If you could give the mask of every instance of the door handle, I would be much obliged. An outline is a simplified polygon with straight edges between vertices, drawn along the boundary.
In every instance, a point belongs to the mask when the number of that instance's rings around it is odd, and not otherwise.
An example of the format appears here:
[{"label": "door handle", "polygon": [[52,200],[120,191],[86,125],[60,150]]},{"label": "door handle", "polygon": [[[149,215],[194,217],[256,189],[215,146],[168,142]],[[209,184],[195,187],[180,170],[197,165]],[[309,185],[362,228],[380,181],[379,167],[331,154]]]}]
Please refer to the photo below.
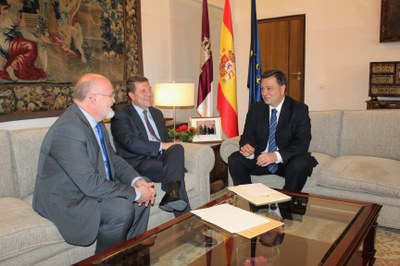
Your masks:
[{"label": "door handle", "polygon": [[299,80],[301,80],[301,75],[303,74],[299,71],[295,73],[291,73],[291,75],[296,75],[296,79]]}]

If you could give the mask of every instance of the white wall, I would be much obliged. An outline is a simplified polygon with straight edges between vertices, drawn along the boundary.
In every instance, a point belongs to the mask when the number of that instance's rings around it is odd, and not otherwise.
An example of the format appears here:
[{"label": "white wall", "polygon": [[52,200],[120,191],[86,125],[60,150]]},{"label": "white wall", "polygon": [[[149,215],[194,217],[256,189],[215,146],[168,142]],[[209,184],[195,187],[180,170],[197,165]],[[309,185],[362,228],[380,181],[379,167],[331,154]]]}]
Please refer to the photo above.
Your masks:
[{"label": "white wall", "polygon": [[[400,61],[400,42],[388,43],[379,43],[380,0],[341,0],[331,1],[309,0],[257,0],[258,19],[269,18],[301,14],[306,14],[305,101],[312,110],[349,109],[366,109],[365,102],[368,98],[369,61]],[[199,69],[202,0],[142,0],[142,36],[144,73],[153,85],[158,82],[194,82],[197,88]],[[250,1],[231,0],[232,17],[234,26],[234,37],[237,62],[237,83],[239,122],[239,129],[242,130],[248,105],[247,73],[250,38]],[[219,58],[219,44],[224,0],[208,0],[212,50],[214,59],[214,92],[216,104]],[[178,121],[188,121],[190,116],[198,116],[194,110],[177,109]],[[164,109],[165,116],[172,116],[172,110]],[[215,116],[219,113],[215,109]]]},{"label": "white wall", "polygon": [[[144,65],[144,75],[148,77],[153,87],[155,83],[162,82],[188,82],[195,83],[197,92],[197,87],[200,70],[201,18],[202,20],[202,0],[147,0],[141,1],[142,19],[142,38]],[[209,0],[209,17],[211,46],[214,59],[214,83],[215,105],[216,107],[216,101],[218,77],[219,44],[222,16],[222,8],[212,4]],[[194,108],[177,108],[177,121],[189,121],[190,117],[198,115]],[[161,108],[165,116],[172,117],[173,115],[172,109]],[[215,115],[219,114],[214,107]]]},{"label": "white wall", "polygon": [[[306,49],[305,72],[305,101],[309,106],[311,110],[328,110],[335,109],[358,110],[366,109],[365,102],[368,98],[369,61],[400,61],[400,43],[379,43],[380,8],[381,0],[354,0],[350,1],[342,0],[331,1],[309,0],[257,0],[257,14],[260,19],[302,14],[306,14]],[[199,39],[201,28],[201,0],[169,0],[171,15],[170,22],[173,28],[171,38],[171,64],[177,69],[169,73],[183,79],[192,78],[197,85],[198,80],[199,48]],[[231,0],[231,8],[234,27],[234,40],[237,63],[237,85],[239,120],[239,129],[242,131],[248,103],[247,74],[250,39],[250,1],[236,0]],[[211,41],[213,49],[214,65],[214,94],[217,90],[219,51],[219,43],[224,0],[208,0],[209,6]],[[151,54],[144,52],[145,75],[150,76],[152,72],[163,71],[156,65],[150,66],[147,62],[154,59]],[[158,10],[156,3],[165,2],[160,0],[147,0],[142,2],[142,13],[144,9],[152,10],[154,15]],[[148,36],[143,36],[143,41],[148,43],[154,38],[158,38],[154,32]],[[154,22],[154,18],[143,18],[143,32],[149,33],[145,20]],[[181,32],[191,31],[186,37],[182,38]],[[188,120],[188,116],[179,119]],[[157,49],[155,44],[150,49]],[[180,69],[182,64],[185,69]]]},{"label": "white wall", "polygon": [[[305,101],[309,106],[311,110],[329,110],[333,109],[362,110],[367,108],[365,102],[368,98],[369,61],[400,61],[400,43],[379,43],[380,8],[381,0],[354,0],[350,1],[344,0],[329,1],[311,0],[257,0],[257,11],[258,19],[269,18],[301,14],[306,14],[306,49],[305,72]],[[250,1],[232,0],[233,18],[235,27],[238,67],[238,98],[247,99],[249,93],[245,90],[247,79],[248,45],[250,41]],[[239,128],[242,129],[247,108],[247,102],[240,102],[239,107]]]}]

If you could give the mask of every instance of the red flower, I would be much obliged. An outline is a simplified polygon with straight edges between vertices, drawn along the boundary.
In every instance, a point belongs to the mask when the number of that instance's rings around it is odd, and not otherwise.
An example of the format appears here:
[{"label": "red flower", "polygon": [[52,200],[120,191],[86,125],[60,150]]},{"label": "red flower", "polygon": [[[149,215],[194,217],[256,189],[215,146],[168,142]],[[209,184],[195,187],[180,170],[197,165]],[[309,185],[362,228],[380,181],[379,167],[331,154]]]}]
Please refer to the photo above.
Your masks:
[{"label": "red flower", "polygon": [[195,128],[194,127],[190,127],[189,130],[191,132],[195,131]]},{"label": "red flower", "polygon": [[187,125],[182,125],[178,128],[177,133],[179,129],[179,132],[187,130],[188,126],[187,128]]}]

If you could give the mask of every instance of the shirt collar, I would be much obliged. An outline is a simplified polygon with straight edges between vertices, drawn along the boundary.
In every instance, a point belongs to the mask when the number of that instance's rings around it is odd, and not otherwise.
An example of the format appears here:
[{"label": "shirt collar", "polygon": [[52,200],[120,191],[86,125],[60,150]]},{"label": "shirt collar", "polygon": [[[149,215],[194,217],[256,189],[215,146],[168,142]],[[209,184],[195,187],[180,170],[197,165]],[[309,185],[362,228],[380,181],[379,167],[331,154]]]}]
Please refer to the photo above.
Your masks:
[{"label": "shirt collar", "polygon": [[278,114],[279,113],[280,113],[281,110],[285,99],[285,97],[278,106],[274,108],[275,107],[270,106],[270,112],[272,109],[276,109]]},{"label": "shirt collar", "polygon": [[144,109],[134,104],[132,104],[132,105],[138,113],[140,116],[142,114],[144,110],[148,110],[149,109]]},{"label": "shirt collar", "polygon": [[79,106],[78,107],[82,112],[88,121],[92,129],[93,128],[94,128],[97,124],[96,120],[88,113]]}]

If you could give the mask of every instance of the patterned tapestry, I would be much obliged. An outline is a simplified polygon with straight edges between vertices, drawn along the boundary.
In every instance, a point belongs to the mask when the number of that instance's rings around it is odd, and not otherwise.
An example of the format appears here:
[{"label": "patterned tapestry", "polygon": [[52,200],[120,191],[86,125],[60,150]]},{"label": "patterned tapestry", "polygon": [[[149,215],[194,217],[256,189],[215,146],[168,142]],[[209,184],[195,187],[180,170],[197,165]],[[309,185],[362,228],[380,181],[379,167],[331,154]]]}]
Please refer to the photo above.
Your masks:
[{"label": "patterned tapestry", "polygon": [[115,87],[117,104],[126,102],[124,82],[129,76],[143,72],[142,65],[140,26],[140,0],[0,0],[0,121],[8,120],[10,114],[27,114],[35,112],[43,112],[44,117],[48,111],[65,110],[71,103],[71,87],[74,81],[83,73],[92,72],[104,75],[112,81]]}]

